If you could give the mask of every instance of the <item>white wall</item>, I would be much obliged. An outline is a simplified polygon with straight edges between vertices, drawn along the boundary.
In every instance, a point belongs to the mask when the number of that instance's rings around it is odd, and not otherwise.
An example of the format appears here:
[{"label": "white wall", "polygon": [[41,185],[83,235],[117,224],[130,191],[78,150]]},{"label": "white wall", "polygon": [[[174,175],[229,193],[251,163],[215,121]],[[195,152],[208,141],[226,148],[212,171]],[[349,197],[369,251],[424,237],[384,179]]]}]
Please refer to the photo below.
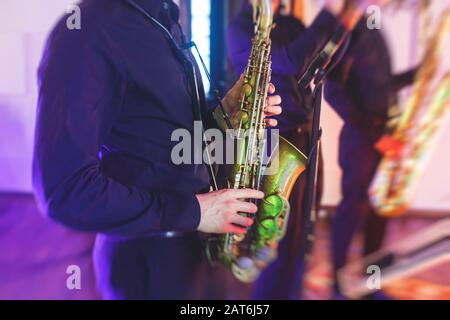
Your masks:
[{"label": "white wall", "polygon": [[0,0],[0,21],[1,25],[0,32],[0,191],[12,191],[27,192],[31,191],[31,160],[32,152],[37,89],[36,84],[36,71],[41,55],[46,35],[58,17],[64,13],[68,4],[73,2],[66,0]]}]

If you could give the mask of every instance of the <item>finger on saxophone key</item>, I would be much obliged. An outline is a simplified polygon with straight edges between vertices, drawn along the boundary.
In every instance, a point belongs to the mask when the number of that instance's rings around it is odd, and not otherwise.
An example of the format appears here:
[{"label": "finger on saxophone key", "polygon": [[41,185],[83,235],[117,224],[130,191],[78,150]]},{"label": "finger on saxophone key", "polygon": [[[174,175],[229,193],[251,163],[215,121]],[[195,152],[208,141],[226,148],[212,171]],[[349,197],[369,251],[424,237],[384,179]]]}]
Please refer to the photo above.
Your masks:
[{"label": "finger on saxophone key", "polygon": [[207,233],[237,233],[241,234],[246,232],[248,227],[253,223],[253,219],[245,215],[248,214],[254,215],[257,211],[257,206],[246,199],[263,199],[264,193],[260,191],[251,189],[224,189],[204,194],[200,194],[196,195],[200,208],[200,222],[196,230]]}]

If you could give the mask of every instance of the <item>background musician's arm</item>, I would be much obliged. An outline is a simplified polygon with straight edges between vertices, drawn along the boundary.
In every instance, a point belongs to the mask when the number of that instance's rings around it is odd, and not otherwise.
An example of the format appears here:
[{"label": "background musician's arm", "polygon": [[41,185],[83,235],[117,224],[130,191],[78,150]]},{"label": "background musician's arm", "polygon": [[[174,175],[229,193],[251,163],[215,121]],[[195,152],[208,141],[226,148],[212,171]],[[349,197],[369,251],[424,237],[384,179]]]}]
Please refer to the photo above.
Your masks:
[{"label": "background musician's arm", "polygon": [[[344,6],[344,1],[336,0],[327,0],[323,9],[308,28],[296,39],[288,45],[280,46],[272,44],[272,66],[274,73],[281,75],[298,75],[302,73],[310,62],[327,43],[336,32],[340,26],[349,31],[353,29],[363,15],[368,5],[376,3],[381,0],[359,0],[349,1],[347,6]],[[232,22],[227,31],[229,47],[229,55],[234,68],[237,72],[242,73],[251,51],[251,45],[250,41],[254,34],[253,25],[248,21],[243,21],[242,19]]]},{"label": "background musician's arm", "polygon": [[398,92],[404,88],[413,84],[417,73],[419,69],[419,66],[407,71],[406,71],[402,73],[396,74],[392,76],[392,89],[394,92]]},{"label": "background musician's arm", "polygon": [[[324,96],[326,100],[337,114],[339,115],[341,119],[345,119],[348,123],[356,125],[355,120],[361,118],[361,113],[351,93],[351,89],[348,88],[349,82],[354,76],[353,70],[354,58],[353,54],[347,52],[328,75],[324,89]],[[340,55],[339,51],[336,55]]]},{"label": "background musician's arm", "polygon": [[346,119],[348,123],[352,123],[356,119],[362,118],[359,110],[347,88],[345,83],[338,81],[332,80],[328,80],[324,90],[324,94],[325,98],[330,105],[334,110],[342,119]]},{"label": "background musician's arm", "polygon": [[[291,75],[298,75],[315,54],[323,47],[339,24],[337,18],[327,10],[323,10],[314,21],[310,27],[305,30],[305,32],[289,45],[285,46],[272,45],[272,67],[274,72],[278,74]],[[253,25],[248,21],[239,20],[231,24],[227,30],[227,34],[229,46],[229,55],[234,68],[238,73],[242,73],[247,64],[251,49],[251,40],[254,34]]]}]

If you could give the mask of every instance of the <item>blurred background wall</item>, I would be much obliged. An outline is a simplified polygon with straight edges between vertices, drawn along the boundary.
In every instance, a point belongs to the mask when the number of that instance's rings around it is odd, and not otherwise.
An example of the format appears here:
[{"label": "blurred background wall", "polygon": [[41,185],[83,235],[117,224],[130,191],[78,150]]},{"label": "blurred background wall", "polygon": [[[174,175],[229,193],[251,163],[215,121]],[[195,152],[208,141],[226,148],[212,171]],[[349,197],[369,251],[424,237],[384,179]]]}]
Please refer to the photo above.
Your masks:
[{"label": "blurred background wall", "polygon": [[37,91],[36,80],[36,71],[41,55],[46,36],[58,17],[65,11],[70,1],[51,0],[39,1],[15,0],[2,0],[0,4],[0,17],[2,26],[0,30],[0,190],[4,192],[22,192],[29,193],[31,189],[31,162]]}]

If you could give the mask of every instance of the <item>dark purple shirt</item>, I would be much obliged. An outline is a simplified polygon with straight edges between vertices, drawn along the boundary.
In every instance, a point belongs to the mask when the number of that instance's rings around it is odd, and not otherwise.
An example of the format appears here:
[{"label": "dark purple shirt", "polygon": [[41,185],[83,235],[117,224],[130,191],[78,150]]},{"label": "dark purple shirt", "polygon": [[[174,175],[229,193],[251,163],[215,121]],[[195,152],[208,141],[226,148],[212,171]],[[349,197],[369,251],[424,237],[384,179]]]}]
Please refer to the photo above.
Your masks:
[{"label": "dark purple shirt", "polygon": [[[281,132],[296,129],[308,119],[307,107],[311,102],[311,92],[298,89],[297,81],[312,59],[333,35],[339,24],[338,20],[327,11],[322,11],[309,28],[305,28],[303,24],[294,17],[276,15],[274,19],[276,27],[271,33],[272,45],[272,82],[277,87],[277,92],[282,98],[283,113],[275,118],[279,121],[279,128]],[[227,34],[227,40],[229,56],[235,72],[239,74],[243,72],[247,64],[251,49],[251,40],[254,34],[254,28],[252,18],[252,8],[248,2],[244,1],[242,9],[239,13],[230,23]]]},{"label": "dark purple shirt", "polygon": [[[48,40],[39,70],[39,98],[33,169],[34,188],[44,211],[53,218],[75,229],[124,236],[137,236],[151,232],[168,231],[195,231],[200,221],[200,207],[194,194],[209,189],[209,179],[205,165],[174,165],[171,160],[171,149],[177,142],[170,140],[174,129],[185,128],[193,133],[194,119],[191,90],[188,85],[185,69],[162,33],[140,13],[120,0],[92,0],[82,2],[81,30],[68,30],[65,17],[56,25]],[[172,2],[168,9],[163,0],[137,0],[147,11],[164,22],[169,29],[176,30],[177,9]]]}]

